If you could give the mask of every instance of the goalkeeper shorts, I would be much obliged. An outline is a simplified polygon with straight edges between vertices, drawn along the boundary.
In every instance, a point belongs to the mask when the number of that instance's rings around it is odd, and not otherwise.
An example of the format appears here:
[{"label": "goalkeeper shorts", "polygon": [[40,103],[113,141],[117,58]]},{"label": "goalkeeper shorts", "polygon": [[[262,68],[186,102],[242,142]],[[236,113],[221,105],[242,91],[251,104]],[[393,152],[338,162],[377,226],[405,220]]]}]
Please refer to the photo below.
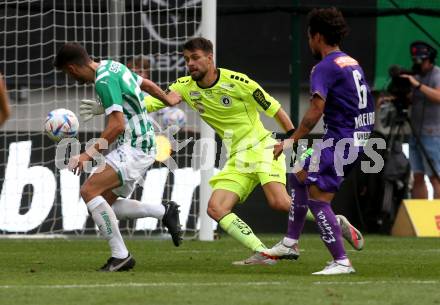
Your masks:
[{"label": "goalkeeper shorts", "polygon": [[239,196],[240,202],[244,202],[258,184],[264,185],[269,182],[278,182],[286,185],[286,175],[285,157],[282,153],[277,161],[273,159],[273,150],[272,146],[277,142],[269,136],[256,147],[244,151],[238,152],[228,159],[223,169],[216,175],[211,178],[209,182],[213,190],[221,189],[230,191],[235,193]]}]

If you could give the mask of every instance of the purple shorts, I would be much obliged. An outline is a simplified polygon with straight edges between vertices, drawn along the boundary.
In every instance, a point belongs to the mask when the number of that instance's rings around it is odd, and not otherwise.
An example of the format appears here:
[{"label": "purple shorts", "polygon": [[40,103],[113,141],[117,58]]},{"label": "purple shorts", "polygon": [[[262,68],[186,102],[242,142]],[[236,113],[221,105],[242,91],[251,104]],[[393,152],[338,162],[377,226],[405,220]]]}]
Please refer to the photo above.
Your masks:
[{"label": "purple shorts", "polygon": [[[359,161],[363,151],[362,148],[353,156],[354,160],[344,165],[348,157],[348,147],[344,150],[337,152],[334,146],[330,147],[327,147],[321,150],[321,154],[319,155],[318,150],[314,149],[314,153],[303,160],[303,168],[308,174],[305,183],[307,185],[315,184],[321,191],[332,193],[336,193],[339,189],[344,179]],[[294,173],[289,174],[294,176]]]}]

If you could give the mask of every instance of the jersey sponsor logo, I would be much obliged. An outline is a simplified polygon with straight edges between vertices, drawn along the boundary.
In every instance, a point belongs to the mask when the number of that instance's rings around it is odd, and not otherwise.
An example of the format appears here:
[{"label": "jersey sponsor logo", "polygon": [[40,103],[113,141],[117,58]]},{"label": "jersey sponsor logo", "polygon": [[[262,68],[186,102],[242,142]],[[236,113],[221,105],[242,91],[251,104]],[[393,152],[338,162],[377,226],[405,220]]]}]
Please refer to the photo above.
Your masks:
[{"label": "jersey sponsor logo", "polygon": [[347,66],[357,66],[359,65],[357,61],[351,57],[349,56],[340,56],[342,57],[337,57],[334,61],[339,67],[343,68]]},{"label": "jersey sponsor logo", "polygon": [[230,83],[222,83],[221,82],[220,87],[224,89],[229,90],[233,89],[235,85]]},{"label": "jersey sponsor logo", "polygon": [[200,97],[201,95],[201,93],[197,91],[190,91],[190,94],[188,94],[192,97]]},{"label": "jersey sponsor logo", "polygon": [[232,104],[232,100],[229,96],[225,95],[223,97],[222,95],[220,102],[221,100],[222,105],[226,107],[230,107]]},{"label": "jersey sponsor logo", "polygon": [[253,96],[254,98],[257,102],[263,109],[263,110],[267,110],[270,107],[271,103],[265,99],[264,93],[259,89],[258,88],[253,92]]},{"label": "jersey sponsor logo", "polygon": [[370,136],[371,132],[354,132],[353,136],[354,138],[354,146],[358,147],[360,146],[362,147],[366,145]]}]

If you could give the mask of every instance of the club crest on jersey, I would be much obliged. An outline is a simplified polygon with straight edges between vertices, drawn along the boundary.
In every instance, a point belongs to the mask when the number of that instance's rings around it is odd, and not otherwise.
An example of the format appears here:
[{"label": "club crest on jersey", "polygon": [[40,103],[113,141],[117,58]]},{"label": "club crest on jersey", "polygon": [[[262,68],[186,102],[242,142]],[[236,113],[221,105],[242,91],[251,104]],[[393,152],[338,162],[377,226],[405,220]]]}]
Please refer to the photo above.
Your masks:
[{"label": "club crest on jersey", "polygon": [[232,99],[228,96],[225,95],[221,97],[221,101],[222,105],[226,107],[230,107],[232,104]]}]

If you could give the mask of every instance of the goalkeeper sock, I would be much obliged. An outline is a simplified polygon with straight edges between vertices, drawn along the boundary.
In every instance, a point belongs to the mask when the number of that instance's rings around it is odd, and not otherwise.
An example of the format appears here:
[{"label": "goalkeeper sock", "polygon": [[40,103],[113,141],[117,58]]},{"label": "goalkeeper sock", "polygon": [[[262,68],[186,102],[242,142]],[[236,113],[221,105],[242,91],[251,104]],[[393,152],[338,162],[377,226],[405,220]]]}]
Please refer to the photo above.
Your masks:
[{"label": "goalkeeper sock", "polygon": [[128,251],[125,245],[119,230],[118,223],[114,212],[110,206],[105,199],[101,196],[96,196],[86,204],[90,212],[95,223],[98,227],[101,234],[108,242],[111,249],[112,257],[122,259],[128,257]]},{"label": "goalkeeper sock", "polygon": [[115,201],[112,207],[116,216],[118,220],[129,219],[134,219],[148,217],[153,217],[161,220],[165,212],[165,208],[163,204],[145,204],[137,200],[127,199],[120,198]]},{"label": "goalkeeper sock", "polygon": [[251,250],[260,252],[268,248],[258,239],[258,238],[253,232],[251,228],[234,213],[229,213],[219,220],[219,224],[224,231],[225,231],[236,240]]}]

